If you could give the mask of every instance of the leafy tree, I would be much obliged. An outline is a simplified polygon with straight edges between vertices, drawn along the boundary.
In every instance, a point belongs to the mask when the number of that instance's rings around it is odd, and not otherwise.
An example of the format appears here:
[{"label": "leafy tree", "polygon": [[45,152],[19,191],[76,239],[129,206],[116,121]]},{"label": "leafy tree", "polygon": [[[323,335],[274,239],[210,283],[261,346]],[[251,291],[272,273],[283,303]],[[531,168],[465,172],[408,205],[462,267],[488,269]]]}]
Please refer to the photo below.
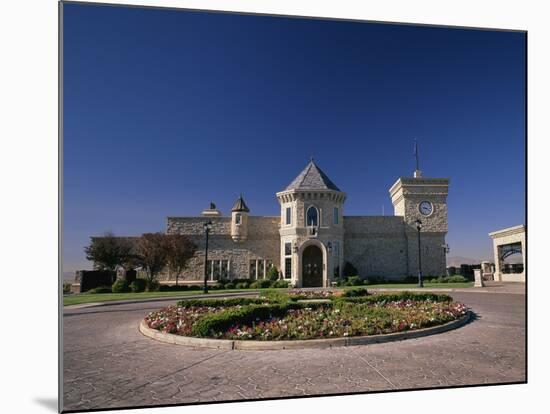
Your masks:
[{"label": "leafy tree", "polygon": [[178,280],[189,261],[194,255],[197,247],[190,239],[183,235],[175,234],[164,235],[165,240],[166,256],[166,263],[170,272],[176,276],[176,285],[178,285]]},{"label": "leafy tree", "polygon": [[84,248],[86,258],[94,263],[94,269],[99,270],[112,271],[116,271],[117,267],[125,267],[131,255],[132,246],[128,240],[123,238],[117,237],[111,232],[107,232],[101,237],[91,237],[91,243]]},{"label": "leafy tree", "polygon": [[148,281],[153,281],[158,273],[167,265],[167,248],[166,235],[162,233],[158,232],[156,233],[146,233],[137,239],[135,260],[146,270]]}]

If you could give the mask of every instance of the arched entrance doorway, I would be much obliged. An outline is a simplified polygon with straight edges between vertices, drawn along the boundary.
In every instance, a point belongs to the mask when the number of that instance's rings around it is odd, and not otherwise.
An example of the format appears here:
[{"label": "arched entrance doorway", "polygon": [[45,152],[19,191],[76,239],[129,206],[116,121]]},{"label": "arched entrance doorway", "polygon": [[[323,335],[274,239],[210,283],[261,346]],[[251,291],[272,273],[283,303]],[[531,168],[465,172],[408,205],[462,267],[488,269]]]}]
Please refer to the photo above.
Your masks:
[{"label": "arched entrance doorway", "polygon": [[323,287],[323,255],[321,250],[318,246],[310,245],[303,250],[302,257],[302,287]]}]

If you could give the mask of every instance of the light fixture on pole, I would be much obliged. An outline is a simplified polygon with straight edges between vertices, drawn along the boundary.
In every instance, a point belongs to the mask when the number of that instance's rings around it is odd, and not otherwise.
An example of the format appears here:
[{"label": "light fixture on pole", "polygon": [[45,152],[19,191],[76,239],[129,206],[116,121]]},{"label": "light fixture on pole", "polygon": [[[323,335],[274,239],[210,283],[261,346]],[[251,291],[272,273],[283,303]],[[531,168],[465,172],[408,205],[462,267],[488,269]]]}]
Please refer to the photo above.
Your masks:
[{"label": "light fixture on pole", "polygon": [[203,291],[206,295],[208,292],[208,283],[207,285],[208,277],[208,250],[209,234],[212,228],[212,223],[213,222],[209,221],[203,224],[203,225],[205,233],[205,252],[204,273],[204,286]]},{"label": "light fixture on pole", "polygon": [[421,262],[421,241],[420,234],[422,227],[422,223],[420,219],[416,219],[415,223],[417,231],[418,241],[418,287],[421,288],[423,287],[422,269]]}]

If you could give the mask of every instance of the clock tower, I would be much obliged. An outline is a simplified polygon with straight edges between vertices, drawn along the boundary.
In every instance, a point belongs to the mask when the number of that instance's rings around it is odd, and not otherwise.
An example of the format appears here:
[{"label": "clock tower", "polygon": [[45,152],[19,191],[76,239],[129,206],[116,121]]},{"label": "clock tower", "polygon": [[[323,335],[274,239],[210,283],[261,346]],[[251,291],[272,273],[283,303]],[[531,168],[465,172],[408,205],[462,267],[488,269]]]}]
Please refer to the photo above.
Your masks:
[{"label": "clock tower", "polygon": [[418,270],[418,250],[416,221],[420,220],[422,224],[421,233],[421,249],[422,269],[425,276],[432,277],[440,276],[446,274],[445,236],[448,230],[447,213],[447,199],[449,183],[449,178],[431,178],[423,177],[419,171],[415,171],[414,177],[401,177],[389,190],[394,210],[394,215],[403,217],[408,247],[408,275],[416,275]]}]

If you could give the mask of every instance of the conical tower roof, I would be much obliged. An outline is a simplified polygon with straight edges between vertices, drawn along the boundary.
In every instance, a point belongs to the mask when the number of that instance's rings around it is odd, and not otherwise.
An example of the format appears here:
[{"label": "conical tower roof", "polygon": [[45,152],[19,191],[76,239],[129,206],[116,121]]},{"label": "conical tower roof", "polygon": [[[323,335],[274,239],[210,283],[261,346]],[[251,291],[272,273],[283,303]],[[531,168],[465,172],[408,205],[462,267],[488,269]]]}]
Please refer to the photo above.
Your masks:
[{"label": "conical tower roof", "polygon": [[315,163],[312,159],[302,172],[286,187],[284,191],[295,190],[332,190],[340,192],[341,191],[328,177]]},{"label": "conical tower roof", "polygon": [[234,204],[231,211],[234,212],[248,212],[250,211],[245,202],[243,198],[242,193],[240,196]]}]

